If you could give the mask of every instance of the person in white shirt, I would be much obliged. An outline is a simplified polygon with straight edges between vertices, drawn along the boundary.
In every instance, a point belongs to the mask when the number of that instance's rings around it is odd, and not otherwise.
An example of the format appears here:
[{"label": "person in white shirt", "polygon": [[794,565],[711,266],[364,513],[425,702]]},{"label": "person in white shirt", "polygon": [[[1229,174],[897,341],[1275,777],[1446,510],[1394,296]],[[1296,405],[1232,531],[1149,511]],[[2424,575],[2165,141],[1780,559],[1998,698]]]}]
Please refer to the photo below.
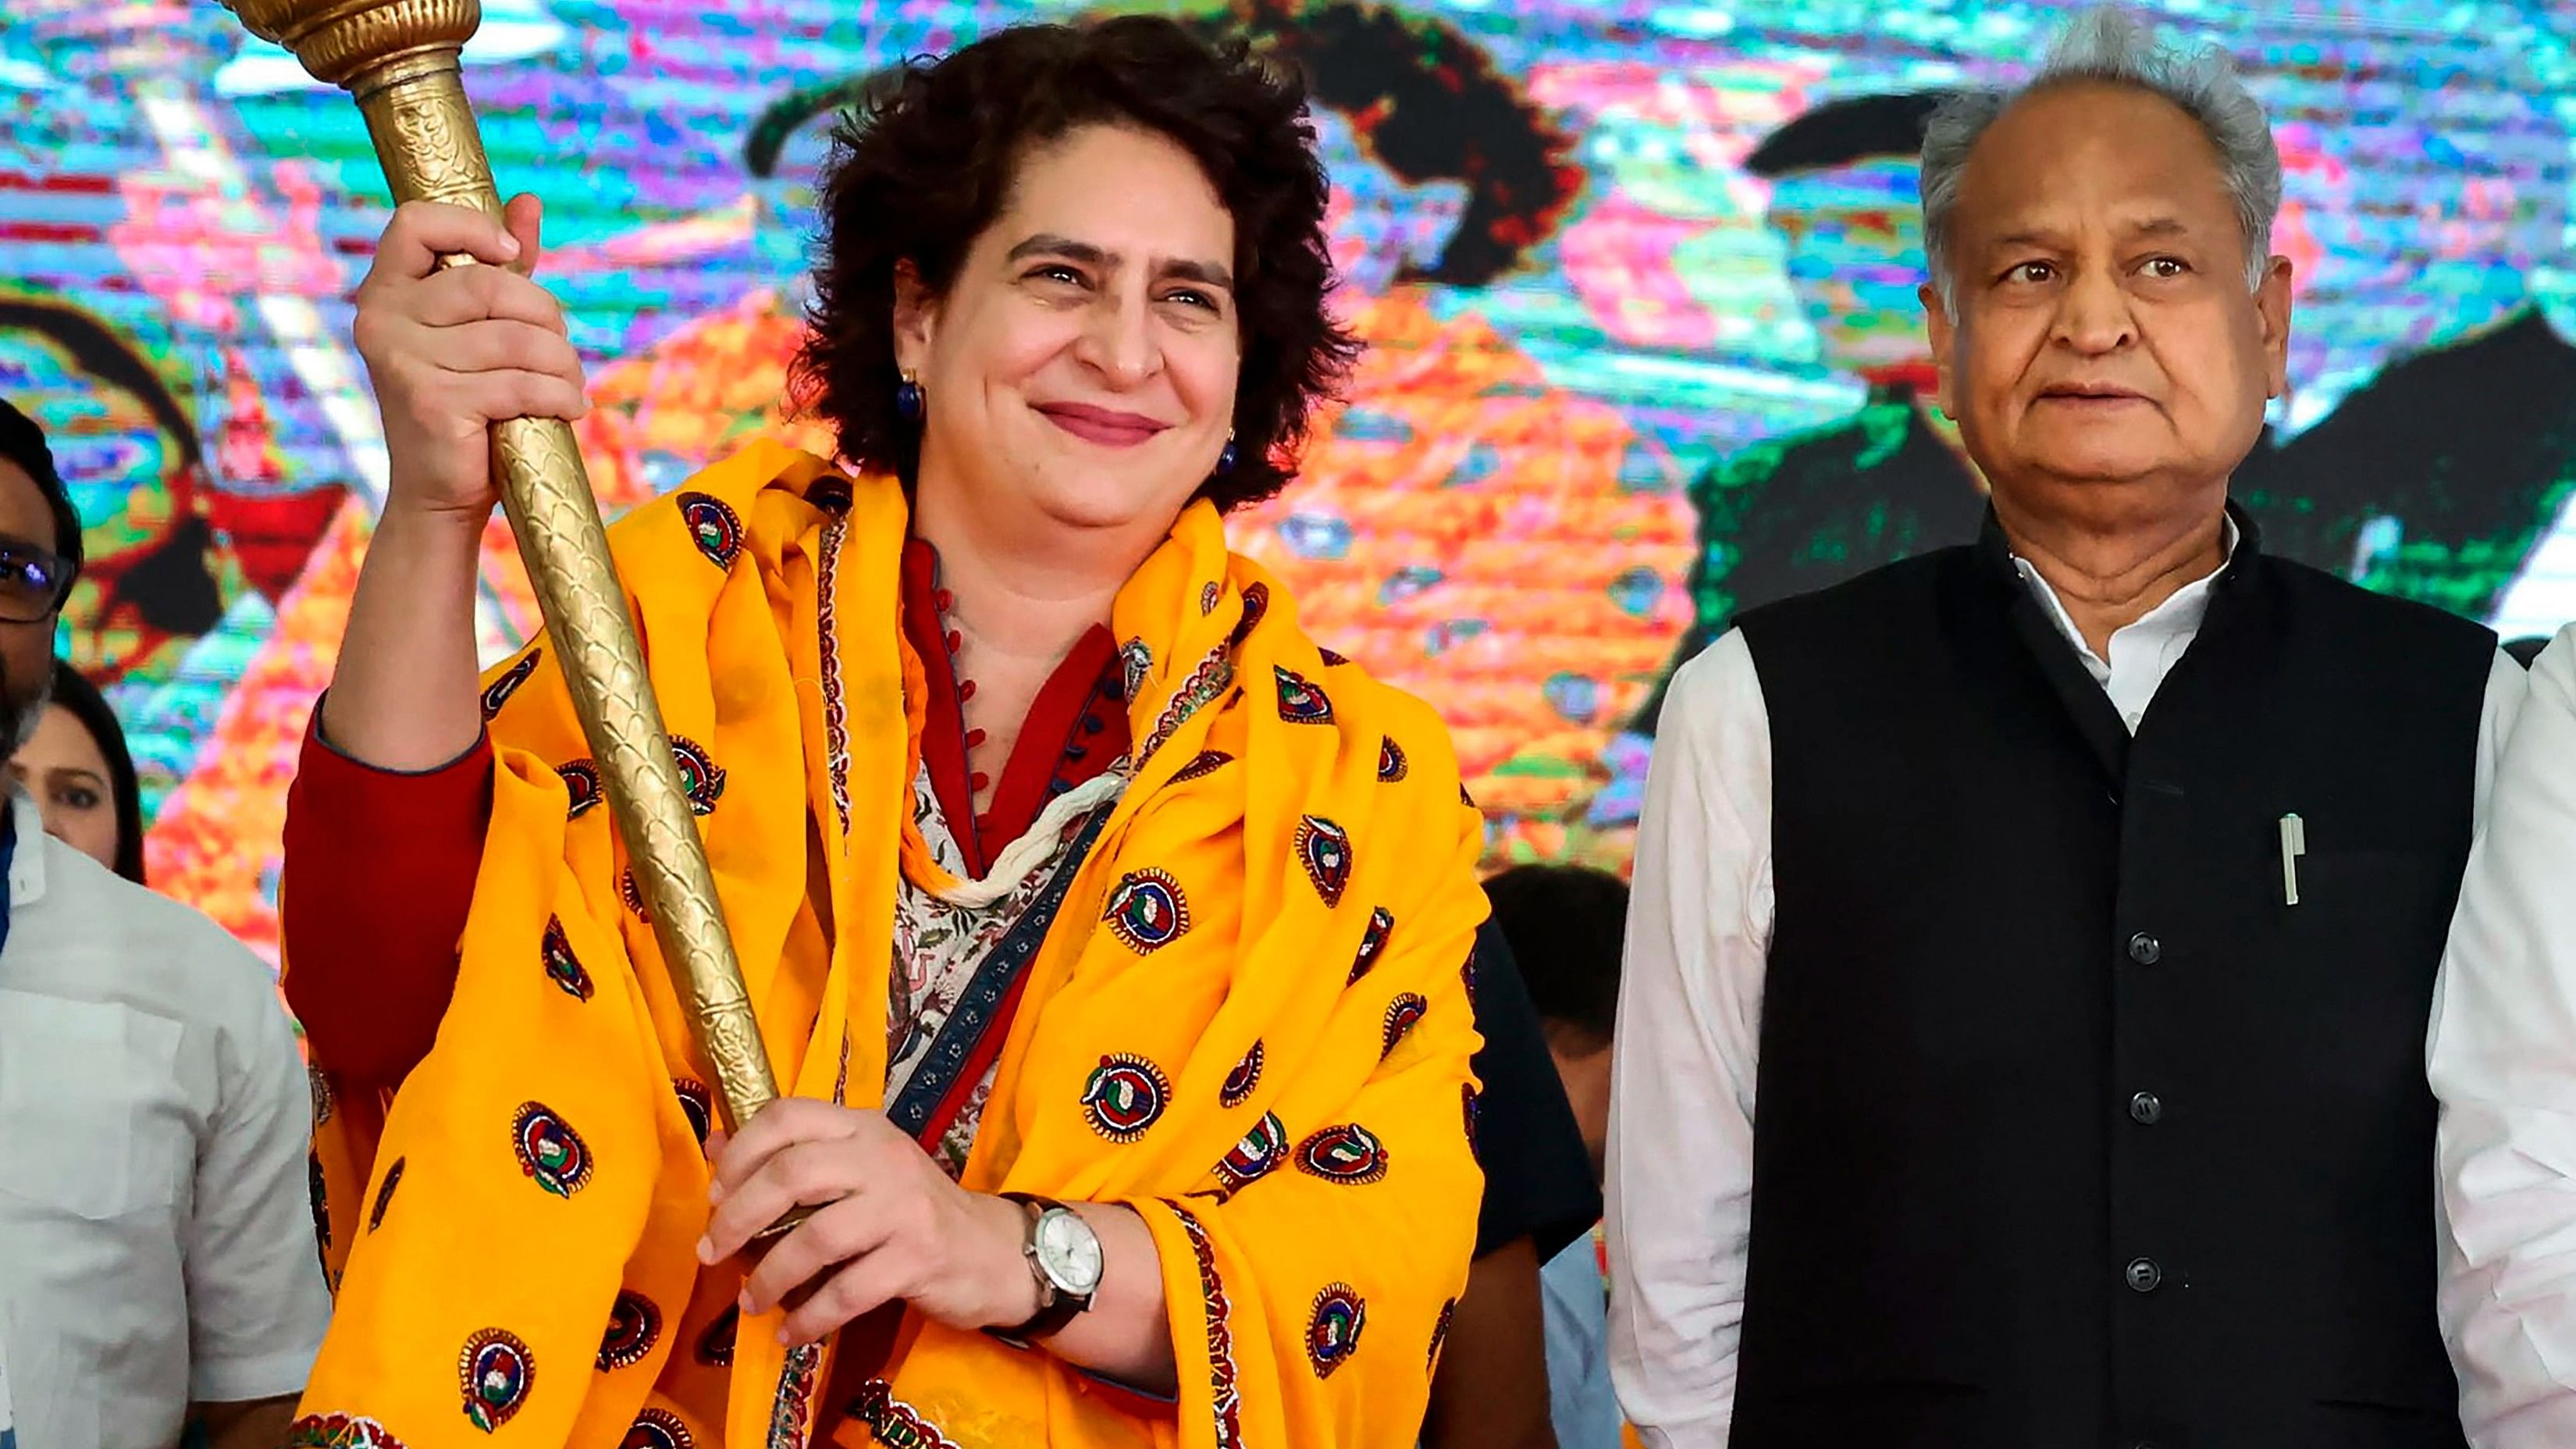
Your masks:
[{"label": "person in white shirt", "polygon": [[[194,1428],[213,1449],[274,1449],[282,1440],[330,1312],[306,1190],[313,1097],[267,967],[204,916],[141,887],[46,833],[35,801],[13,791],[0,818],[0,1163],[0,1423],[21,1449],[168,1449]],[[0,401],[0,739],[20,744],[43,712],[55,619],[78,567],[79,528],[40,430]]]},{"label": "person in white shirt", "polygon": [[2228,487],[2285,383],[2291,264],[2269,250],[2281,169],[2266,119],[2219,54],[2176,55],[2115,9],[2079,15],[2024,90],[1957,97],[1929,123],[1921,181],[1940,400],[1992,492],[1985,537],[1751,613],[1678,674],[1662,714],[1640,833],[1615,1055],[1609,1158],[1612,1367],[1623,1407],[1650,1446],[2457,1448],[2457,1388],[2435,1315],[2434,1106],[2422,1059],[2433,985],[2460,876],[2525,681],[2485,629],[2270,556]]},{"label": "person in white shirt", "polygon": [[2461,1381],[2464,1426],[2479,1449],[2561,1449],[2576,1442],[2576,626],[2570,626],[2532,660],[2528,700],[2502,756],[2486,828],[2470,856],[2436,997],[2429,1045],[2430,1081],[2441,1104],[2442,1320]]}]

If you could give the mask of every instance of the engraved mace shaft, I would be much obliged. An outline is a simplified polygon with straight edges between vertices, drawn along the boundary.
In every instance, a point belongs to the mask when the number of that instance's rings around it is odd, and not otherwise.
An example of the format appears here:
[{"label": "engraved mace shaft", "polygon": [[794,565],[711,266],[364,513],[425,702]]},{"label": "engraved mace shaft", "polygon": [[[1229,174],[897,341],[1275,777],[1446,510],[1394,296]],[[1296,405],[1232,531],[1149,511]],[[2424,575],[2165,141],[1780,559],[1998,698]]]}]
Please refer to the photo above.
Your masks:
[{"label": "engraved mace shaft", "polygon": [[[559,419],[518,419],[493,426],[493,455],[505,507],[612,811],[648,901],[657,939],[690,1004],[695,1037],[717,1078],[728,1116],[738,1129],[778,1095],[693,815],[662,721],[572,429]],[[501,203],[461,79],[460,48],[480,24],[480,0],[223,0],[251,33],[289,49],[317,80],[349,90],[359,104],[395,201],[428,200],[473,207],[499,220]],[[472,265],[471,258],[450,255],[441,266]]]}]

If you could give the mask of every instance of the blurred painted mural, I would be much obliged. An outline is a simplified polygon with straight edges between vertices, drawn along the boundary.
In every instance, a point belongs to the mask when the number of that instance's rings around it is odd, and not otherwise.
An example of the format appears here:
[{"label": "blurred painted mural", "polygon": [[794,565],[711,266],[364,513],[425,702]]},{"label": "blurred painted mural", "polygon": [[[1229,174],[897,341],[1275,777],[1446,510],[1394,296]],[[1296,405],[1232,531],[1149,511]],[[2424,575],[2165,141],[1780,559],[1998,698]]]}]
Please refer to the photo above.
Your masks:
[{"label": "blurred painted mural", "polygon": [[[1924,109],[1946,88],[2012,77],[2062,13],[2048,4],[1525,0],[1376,7],[1335,0],[1242,0],[1172,12],[1255,34],[1311,75],[1334,181],[1344,305],[1373,348],[1290,493],[1233,521],[1237,541],[1291,579],[1320,638],[1433,699],[1451,721],[1492,828],[1491,858],[1625,859],[1658,681],[1740,608],[1972,532],[1980,485],[1924,399],[1911,155]],[[11,0],[0,27],[0,388],[53,429],[98,561],[68,610],[64,652],[110,685],[145,768],[154,879],[273,955],[276,858],[286,778],[329,664],[385,470],[346,304],[388,205],[354,110],[208,4]],[[2316,0],[2225,6],[2224,34],[2274,115],[2290,168],[2277,246],[2298,264],[2294,389],[2238,489],[2263,515],[2269,547],[2524,634],[2576,615],[2576,281],[2567,272],[2576,12],[2543,4]],[[780,402],[803,294],[804,228],[827,115],[869,73],[1016,21],[1084,10],[952,0],[490,0],[468,73],[503,184],[547,199],[550,280],[567,303],[600,405],[580,427],[605,504],[622,510],[754,431],[821,444]],[[482,592],[486,651],[497,656],[532,628],[534,605],[496,523]],[[2202,35],[2220,8],[2173,4],[2167,22]]]}]

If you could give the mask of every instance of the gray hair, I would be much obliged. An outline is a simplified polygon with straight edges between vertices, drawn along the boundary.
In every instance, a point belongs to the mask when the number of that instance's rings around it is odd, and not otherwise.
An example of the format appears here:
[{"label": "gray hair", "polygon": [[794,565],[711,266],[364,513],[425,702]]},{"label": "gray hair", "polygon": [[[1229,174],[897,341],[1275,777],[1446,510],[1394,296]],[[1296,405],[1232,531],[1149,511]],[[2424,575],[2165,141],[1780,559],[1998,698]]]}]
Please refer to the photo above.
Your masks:
[{"label": "gray hair", "polygon": [[1950,227],[1970,151],[1983,133],[2013,102],[2035,91],[2071,82],[2096,81],[2131,87],[2160,96],[2195,119],[2215,147],[2246,246],[2246,282],[2249,290],[2259,285],[2268,267],[2272,229],[2282,195],[2282,165],[2263,107],[2245,87],[2224,50],[2212,43],[2190,53],[2159,43],[2144,25],[2117,5],[2100,5],[2082,12],[2054,42],[2033,78],[2017,90],[1983,89],[1959,93],[1943,103],[1926,124],[1919,184],[1926,251],[1932,283],[1945,308],[1956,307],[1949,252]]}]

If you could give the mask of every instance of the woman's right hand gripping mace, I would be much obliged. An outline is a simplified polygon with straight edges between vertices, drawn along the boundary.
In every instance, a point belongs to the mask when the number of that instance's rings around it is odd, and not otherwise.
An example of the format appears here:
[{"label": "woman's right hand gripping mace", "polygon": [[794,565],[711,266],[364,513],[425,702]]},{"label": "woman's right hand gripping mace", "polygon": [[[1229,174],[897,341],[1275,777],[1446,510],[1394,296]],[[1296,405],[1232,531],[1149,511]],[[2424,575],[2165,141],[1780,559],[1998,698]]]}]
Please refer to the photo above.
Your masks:
[{"label": "woman's right hand gripping mace", "polygon": [[[689,1002],[695,1037],[716,1076],[728,1118],[737,1129],[778,1095],[709,868],[613,565],[600,516],[568,423],[550,419],[518,419],[493,426],[493,453],[505,507],[616,822],[649,903],[657,939]],[[460,76],[460,48],[480,24],[480,0],[223,0],[253,34],[283,46],[318,80],[348,89],[358,101],[395,201],[428,200],[473,207],[498,220],[503,211]],[[470,257],[448,256],[441,266],[473,265]]]}]

